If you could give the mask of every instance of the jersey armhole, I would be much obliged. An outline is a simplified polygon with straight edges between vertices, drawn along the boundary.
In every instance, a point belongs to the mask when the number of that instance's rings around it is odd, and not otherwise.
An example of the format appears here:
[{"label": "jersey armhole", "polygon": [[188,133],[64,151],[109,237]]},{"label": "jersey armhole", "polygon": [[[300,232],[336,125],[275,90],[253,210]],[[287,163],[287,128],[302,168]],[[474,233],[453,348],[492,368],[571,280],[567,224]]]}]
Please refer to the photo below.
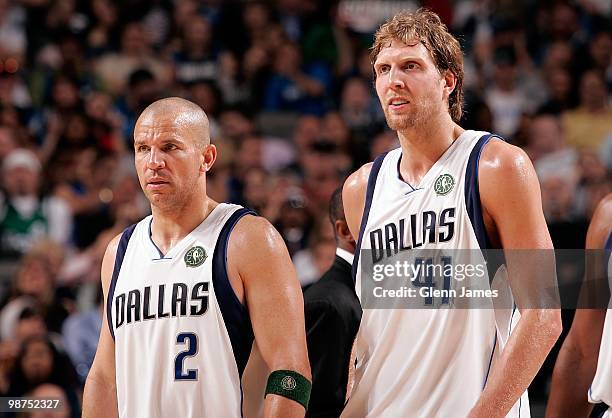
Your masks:
[{"label": "jersey armhole", "polygon": [[230,282],[227,270],[227,252],[229,240],[232,231],[240,219],[247,215],[258,216],[253,210],[242,208],[235,211],[224,224],[218,238],[213,255],[212,278],[215,294],[230,340],[239,374],[241,377],[251,352],[254,336],[247,308],[238,298]]},{"label": "jersey armhole", "polygon": [[478,242],[481,249],[488,249],[492,248],[492,242],[488,235],[485,227],[479,188],[479,161],[483,150],[485,146],[490,140],[496,136],[492,134],[488,134],[482,136],[477,142],[471,151],[466,168],[465,179],[465,203],[468,215]]},{"label": "jersey armhole", "polygon": [[383,162],[388,152],[386,152],[378,156],[374,161],[368,178],[365,203],[360,226],[359,235],[356,246],[356,250],[353,264],[352,265],[352,272],[353,282],[356,283],[357,271],[363,236],[368,220],[373,198],[377,178]]},{"label": "jersey armhole", "polygon": [[118,278],[125,255],[129,241],[134,231],[137,224],[133,224],[125,229],[122,234],[117,249],[113,272],[106,301],[107,319],[108,324],[112,338],[115,340],[114,328],[112,321],[112,302]]}]

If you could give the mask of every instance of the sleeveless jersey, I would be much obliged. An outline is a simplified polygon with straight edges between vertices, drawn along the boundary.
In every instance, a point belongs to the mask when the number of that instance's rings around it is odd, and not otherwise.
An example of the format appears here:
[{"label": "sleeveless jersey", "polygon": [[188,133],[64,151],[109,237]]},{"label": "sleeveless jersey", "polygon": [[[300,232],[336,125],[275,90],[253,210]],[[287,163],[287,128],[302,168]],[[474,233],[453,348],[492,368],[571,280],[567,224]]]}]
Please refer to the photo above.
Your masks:
[{"label": "sleeveless jersey", "polygon": [[107,318],[115,343],[116,381],[119,417],[168,418],[209,417],[238,417],[242,415],[242,396],[241,377],[252,347],[253,335],[247,310],[238,300],[228,279],[226,267],[226,250],[231,231],[241,217],[252,212],[232,204],[218,204],[203,222],[163,256],[151,238],[152,215],[125,230],[119,243],[107,304]]},{"label": "sleeveless jersey", "polygon": [[[599,403],[603,402],[610,407],[602,417],[607,418],[612,418],[612,299],[607,309],[601,341],[596,372],[592,383],[588,393],[589,402],[594,403]],[[605,243],[605,253],[608,258],[607,270],[609,286],[612,290],[612,233],[611,231]]]},{"label": "sleeveless jersey", "polygon": [[3,255],[17,255],[25,253],[33,243],[42,238],[48,233],[48,221],[44,213],[42,201],[39,201],[35,210],[28,216],[24,216],[15,208],[10,199],[6,199],[6,206],[4,215],[0,222],[0,230],[1,234],[0,251]]},{"label": "sleeveless jersey", "polygon": [[[377,158],[371,169],[353,269],[357,293],[363,305],[363,315],[355,344],[357,365],[354,388],[341,417],[465,417],[478,400],[486,383],[489,372],[520,316],[511,301],[504,309],[495,309],[489,298],[480,304],[484,307],[470,309],[446,308],[413,309],[381,308],[370,309],[365,305],[362,284],[362,265],[368,254],[403,247],[406,255],[425,249],[455,254],[454,249],[466,250],[461,257],[474,259],[466,261],[476,263],[483,256],[480,250],[490,247],[483,220],[478,187],[478,163],[482,149],[493,136],[485,132],[464,131],[434,164],[417,186],[403,182],[399,174],[402,152],[400,147]],[[530,417],[526,391],[509,413],[508,417]],[[496,273],[494,282],[502,280],[506,270],[502,265]],[[483,281],[486,288],[490,288],[489,272]]]}]

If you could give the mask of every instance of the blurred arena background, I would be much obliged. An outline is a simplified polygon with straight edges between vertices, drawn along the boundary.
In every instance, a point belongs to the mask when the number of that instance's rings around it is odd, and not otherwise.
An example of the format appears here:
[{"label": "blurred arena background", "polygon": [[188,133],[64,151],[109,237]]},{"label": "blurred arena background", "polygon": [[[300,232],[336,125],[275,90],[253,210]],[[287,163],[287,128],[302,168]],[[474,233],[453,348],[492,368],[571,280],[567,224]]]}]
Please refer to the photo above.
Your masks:
[{"label": "blurred arena background", "polygon": [[[541,183],[544,208],[555,248],[583,248],[588,221],[601,197],[612,190],[612,3],[608,0],[547,1],[528,0],[334,1],[294,0],[247,1],[209,0],[0,0],[0,390],[2,396],[22,396],[33,392],[65,397],[70,408],[64,416],[79,416],[83,384],[94,355],[101,321],[99,278],[101,257],[110,238],[149,212],[133,169],[132,130],[139,113],[156,98],[175,95],[188,98],[203,107],[211,120],[211,137],[221,154],[208,180],[208,192],[214,199],[248,205],[270,220],[284,236],[303,286],[315,281],[333,261],[336,243],[326,213],[329,197],[349,172],[398,144],[394,133],[387,130],[373,87],[368,51],[377,25],[398,11],[425,6],[437,12],[461,41],[465,54],[465,128],[492,131],[524,149],[533,160]],[[542,416],[556,349],[530,389],[534,417]],[[565,311],[566,332],[573,312]]]}]

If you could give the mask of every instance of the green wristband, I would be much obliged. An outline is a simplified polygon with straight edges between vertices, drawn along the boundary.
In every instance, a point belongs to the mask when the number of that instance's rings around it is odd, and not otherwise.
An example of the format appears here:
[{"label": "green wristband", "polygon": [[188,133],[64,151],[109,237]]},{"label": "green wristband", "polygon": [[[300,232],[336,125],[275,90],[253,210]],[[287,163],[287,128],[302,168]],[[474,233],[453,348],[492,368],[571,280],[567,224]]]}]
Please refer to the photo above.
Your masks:
[{"label": "green wristband", "polygon": [[307,410],[310,397],[311,389],[312,385],[310,381],[300,374],[294,371],[288,370],[278,370],[271,373],[268,378],[265,395],[272,394],[278,395],[290,399],[299,403]]}]

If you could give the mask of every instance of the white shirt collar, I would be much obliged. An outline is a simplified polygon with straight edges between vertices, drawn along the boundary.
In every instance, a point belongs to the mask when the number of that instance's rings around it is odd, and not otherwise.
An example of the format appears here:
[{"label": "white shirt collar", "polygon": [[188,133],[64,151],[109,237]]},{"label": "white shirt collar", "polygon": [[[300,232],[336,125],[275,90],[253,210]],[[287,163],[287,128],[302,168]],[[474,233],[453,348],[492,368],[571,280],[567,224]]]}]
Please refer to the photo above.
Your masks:
[{"label": "white shirt collar", "polygon": [[341,248],[337,247],[336,250],[336,255],[338,256],[347,262],[351,265],[353,264],[354,254],[351,253]]}]

